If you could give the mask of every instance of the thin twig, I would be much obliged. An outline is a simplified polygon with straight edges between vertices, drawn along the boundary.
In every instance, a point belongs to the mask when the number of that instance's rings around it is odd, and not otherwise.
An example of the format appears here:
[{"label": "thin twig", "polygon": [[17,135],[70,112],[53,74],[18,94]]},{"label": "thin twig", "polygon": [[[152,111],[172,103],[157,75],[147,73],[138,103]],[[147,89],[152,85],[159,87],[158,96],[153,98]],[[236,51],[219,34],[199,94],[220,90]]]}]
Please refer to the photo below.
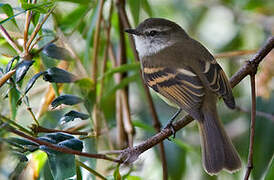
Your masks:
[{"label": "thin twig", "polygon": [[76,163],[77,164],[88,171],[92,174],[100,178],[100,179],[107,180],[107,178],[106,178],[102,175],[96,171],[86,165],[80,161],[78,160],[75,161]]},{"label": "thin twig", "polygon": [[16,71],[16,69],[14,69],[10,71],[3,76],[1,77],[0,82],[0,88],[13,76]]},{"label": "thin twig", "polygon": [[[47,43],[36,51],[35,54],[39,54],[44,48],[53,43],[57,41],[58,39],[58,37],[55,37],[54,39]],[[31,51],[31,48],[30,49]]]},{"label": "thin twig", "polygon": [[63,130],[51,129],[40,126],[34,125],[33,124],[31,128],[35,134],[40,133],[48,133],[61,132],[70,134],[75,135],[88,135],[88,132],[84,132],[72,131]]},{"label": "thin twig", "polygon": [[[31,17],[32,15],[30,10],[28,10],[26,14],[25,23],[24,36],[23,40],[24,38],[23,48],[25,53],[26,51],[27,53],[27,49],[26,47],[28,46],[26,46],[28,39],[28,35],[29,27],[31,19]],[[31,2],[31,0],[28,0],[29,5]]]},{"label": "thin twig", "polygon": [[[272,114],[260,111],[257,111],[256,109],[256,116],[258,116],[268,119],[272,120],[274,123],[274,115]],[[248,113],[252,112],[251,111],[243,107],[237,106],[236,105],[236,110],[238,110],[242,112]]]},{"label": "thin twig", "polygon": [[39,126],[39,123],[33,112],[31,107],[27,107],[27,109],[31,115],[37,126]]},{"label": "thin twig", "polygon": [[100,159],[108,160],[113,162],[120,163],[121,163],[121,161],[116,159],[111,158],[103,154],[95,154],[82,152],[75,150],[58,146],[54,144],[44,141],[41,140],[31,136],[27,135],[26,134],[22,132],[17,130],[10,126],[5,126],[4,128],[9,131],[19,136],[23,137],[36,143],[40,145],[44,145],[53,150],[69,154],[72,154],[86,157]]},{"label": "thin twig", "polygon": [[20,49],[19,49],[17,44],[11,37],[4,27],[1,25],[0,26],[0,30],[2,31],[0,31],[2,35],[8,43],[12,46],[14,50],[16,50],[17,53],[20,54],[22,53]]},{"label": "thin twig", "polygon": [[249,151],[248,158],[247,168],[246,173],[244,179],[244,180],[248,180],[250,175],[253,168],[253,150],[255,131],[256,112],[256,100],[255,83],[255,74],[251,74],[250,79],[251,77],[251,89],[252,101],[251,116],[250,133]]},{"label": "thin twig", "polygon": [[53,12],[54,8],[52,8],[46,15],[43,19],[41,23],[40,21],[36,26],[29,39],[26,44],[26,53],[30,52],[29,51],[29,48],[32,42],[40,30],[43,25],[46,21],[51,13]]},{"label": "thin twig", "polygon": [[[91,77],[94,83],[94,85],[92,88],[94,87],[95,91],[95,97],[97,94],[97,77],[98,59],[99,48],[100,38],[100,29],[101,25],[103,8],[104,4],[104,0],[100,0],[99,2],[99,6],[98,17],[96,22],[96,26],[94,34],[93,49],[92,68],[92,77]],[[97,102],[94,106],[92,111],[94,116],[93,117],[93,122],[95,133],[96,134],[100,132],[100,122],[98,118],[98,106]]]},{"label": "thin twig", "polygon": [[254,49],[252,50],[242,50],[234,51],[219,53],[213,56],[217,59],[222,58],[232,57],[239,56],[248,55],[256,53],[258,49]]}]

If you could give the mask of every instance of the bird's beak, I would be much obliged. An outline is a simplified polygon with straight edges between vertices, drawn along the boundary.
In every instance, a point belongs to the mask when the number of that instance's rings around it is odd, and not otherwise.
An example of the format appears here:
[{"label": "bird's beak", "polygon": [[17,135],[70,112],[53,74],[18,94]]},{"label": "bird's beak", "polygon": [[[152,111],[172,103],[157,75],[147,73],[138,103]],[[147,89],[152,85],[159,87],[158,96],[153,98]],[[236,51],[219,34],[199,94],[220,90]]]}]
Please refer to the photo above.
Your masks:
[{"label": "bird's beak", "polygon": [[130,34],[137,35],[141,35],[141,33],[135,29],[127,29],[124,31]]}]

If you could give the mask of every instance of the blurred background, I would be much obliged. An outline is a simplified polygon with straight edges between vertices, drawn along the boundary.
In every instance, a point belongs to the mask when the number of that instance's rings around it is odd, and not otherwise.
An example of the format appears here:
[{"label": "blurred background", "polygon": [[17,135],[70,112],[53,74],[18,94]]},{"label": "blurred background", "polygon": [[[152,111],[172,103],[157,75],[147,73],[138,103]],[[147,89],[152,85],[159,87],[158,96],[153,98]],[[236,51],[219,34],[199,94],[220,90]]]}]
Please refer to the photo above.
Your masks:
[{"label": "blurred background", "polygon": [[[137,145],[156,133],[153,124],[153,118],[150,105],[139,74],[139,65],[130,44],[129,37],[123,32],[126,27],[120,12],[124,9],[131,26],[135,27],[147,17],[159,17],[171,20],[182,26],[190,36],[202,43],[213,54],[226,73],[229,78],[243,65],[249,60],[274,32],[274,1],[268,0],[175,0],[171,1],[159,0],[129,0],[125,1],[113,0],[55,0],[51,7],[56,6],[53,12],[40,31],[39,36],[43,37],[33,48],[33,52],[57,37],[56,46],[66,48],[72,60],[67,60],[49,57],[44,50],[33,58],[35,62],[19,85],[15,88],[8,84],[1,87],[0,113],[26,128],[30,127],[33,121],[27,109],[27,105],[22,103],[19,107],[16,103],[30,78],[39,72],[55,66],[66,70],[76,75],[78,80],[72,83],[67,83],[63,85],[54,85],[39,78],[28,94],[29,104],[42,127],[64,130],[74,129],[91,132],[90,136],[83,139],[84,151],[92,153],[103,152],[122,149],[132,145]],[[202,168],[199,137],[197,125],[193,122],[177,132],[176,139],[164,141],[165,155],[168,171],[168,178],[172,180],[183,179],[243,179],[245,173],[248,153],[251,98],[250,78],[246,77],[233,90],[238,110],[231,110],[226,107],[221,99],[218,104],[218,111],[227,131],[240,155],[243,163],[242,169],[232,175],[224,171],[217,176],[208,176]],[[260,65],[256,77],[257,110],[260,112],[256,119],[254,154],[254,168],[251,175],[251,179],[274,179],[274,165],[273,161],[274,145],[274,91],[274,54],[273,49]],[[101,174],[108,179],[117,179],[117,172],[125,179],[144,179],[149,180],[162,179],[163,175],[159,148],[156,146],[141,155],[138,160],[131,165],[116,167],[115,163],[81,157],[77,159]],[[12,154],[9,146],[1,140],[13,135],[0,129],[1,142],[0,147],[0,179],[7,179],[16,173],[16,177],[26,177],[34,179],[53,179],[55,174],[48,170],[52,168],[42,152],[25,153],[29,160],[23,164]],[[23,34],[25,27],[26,12],[15,17],[15,22],[11,20],[2,23],[9,15],[3,4],[9,4],[14,14],[22,12],[31,6],[25,0],[0,0],[0,12],[1,24],[21,48],[23,44]],[[85,99],[84,103],[72,106],[65,106],[52,110],[49,105],[58,93],[63,94],[71,94],[79,96]],[[163,126],[176,110],[161,100],[154,92],[150,91],[159,120]],[[3,36],[0,36],[0,66],[3,70],[12,57],[18,55]],[[30,25],[29,36],[33,30],[35,26],[45,15],[48,4],[41,4],[49,1],[43,0],[36,3],[42,5],[34,7],[32,21]],[[60,119],[67,112],[72,109],[88,114],[90,118],[84,121],[79,119],[61,124]],[[94,179],[96,175],[82,168],[76,163],[77,172],[73,177],[79,179]],[[66,168],[59,164],[57,166],[65,172]],[[37,168],[38,163],[41,167]]]}]

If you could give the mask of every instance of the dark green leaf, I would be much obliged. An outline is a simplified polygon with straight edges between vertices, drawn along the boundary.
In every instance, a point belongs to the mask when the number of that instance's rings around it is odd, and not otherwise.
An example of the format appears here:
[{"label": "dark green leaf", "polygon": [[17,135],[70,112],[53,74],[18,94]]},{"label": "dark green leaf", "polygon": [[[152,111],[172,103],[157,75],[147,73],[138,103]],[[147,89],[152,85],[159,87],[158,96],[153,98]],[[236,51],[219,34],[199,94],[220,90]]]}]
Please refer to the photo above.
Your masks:
[{"label": "dark green leaf", "polygon": [[15,82],[17,83],[22,80],[29,69],[34,62],[33,60],[23,60],[16,68],[15,78]]},{"label": "dark green leaf", "polygon": [[[11,6],[8,4],[0,3],[0,7],[9,18],[13,16],[14,16],[13,10]],[[17,28],[18,26],[16,22],[15,19],[12,19],[12,21]]]},{"label": "dark green leaf", "polygon": [[64,48],[56,46],[56,45],[52,43],[50,44],[44,48],[42,52],[49,57],[60,60],[67,60],[67,61],[71,60],[70,54],[68,50]]},{"label": "dark green leaf", "polygon": [[76,118],[81,118],[79,119],[85,120],[89,118],[89,116],[90,115],[86,114],[72,110],[73,111],[70,111],[63,116],[60,120],[61,123],[63,123],[67,122],[72,121]]},{"label": "dark green leaf", "polygon": [[10,137],[8,140],[11,142],[21,145],[25,146],[26,145],[31,145],[38,146],[38,144],[32,141],[25,139],[20,138]]},{"label": "dark green leaf", "polygon": [[33,24],[36,26],[39,21],[40,15],[40,13],[36,12],[32,12],[32,19],[31,19]]},{"label": "dark green leaf", "polygon": [[115,169],[115,170],[113,174],[115,180],[121,180],[121,175],[119,169],[120,165],[118,164]]},{"label": "dark green leaf", "polygon": [[57,146],[64,147],[75,150],[80,151],[82,151],[83,147],[83,145],[82,141],[81,141],[78,139],[75,138],[71,139],[65,140],[57,144],[59,145]]},{"label": "dark green leaf", "polygon": [[5,69],[5,71],[6,73],[10,71],[15,60],[19,61],[17,60],[19,60],[19,56],[16,56],[12,58],[8,63]]},{"label": "dark green leaf", "polygon": [[75,175],[76,170],[75,165],[75,156],[70,154],[62,153],[54,153],[52,150],[51,153],[47,153],[48,155],[48,160],[51,172],[54,179],[58,180],[62,180],[67,179]]},{"label": "dark green leaf", "polygon": [[62,95],[60,96],[55,99],[54,100],[51,104],[52,108],[56,108],[58,106],[62,104],[69,105],[73,105],[83,102],[83,98],[82,100],[80,97],[72,95]]},{"label": "dark green leaf", "polygon": [[57,133],[49,133],[44,135],[44,137],[49,138],[55,141],[56,143],[54,144],[61,142],[65,140],[73,139],[75,137],[69,134],[60,132],[55,132]]},{"label": "dark green leaf", "polygon": [[[56,140],[49,137],[44,137],[44,136],[36,138],[42,141],[48,142],[53,144],[57,144],[58,142]],[[40,147],[39,146],[39,148],[40,148]]]},{"label": "dark green leaf", "polygon": [[43,75],[43,79],[46,81],[57,83],[70,83],[75,81],[76,80],[76,76],[70,73],[69,72],[59,68],[54,67],[52,68],[51,68],[45,71],[45,73]]},{"label": "dark green leaf", "polygon": [[29,81],[26,86],[24,94],[27,94],[28,92],[32,87],[36,81],[41,75],[45,73],[46,72],[40,72],[36,74],[35,74]]}]

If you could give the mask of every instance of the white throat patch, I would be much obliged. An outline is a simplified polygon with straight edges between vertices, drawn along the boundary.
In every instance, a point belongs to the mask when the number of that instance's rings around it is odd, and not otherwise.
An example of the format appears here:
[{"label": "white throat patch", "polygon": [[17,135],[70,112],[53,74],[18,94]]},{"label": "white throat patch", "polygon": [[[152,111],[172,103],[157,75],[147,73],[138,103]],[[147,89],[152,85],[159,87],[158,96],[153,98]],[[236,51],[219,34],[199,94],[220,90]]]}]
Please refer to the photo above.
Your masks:
[{"label": "white throat patch", "polygon": [[136,48],[138,52],[139,56],[141,59],[146,56],[150,56],[171,45],[173,44],[170,42],[154,41],[148,38],[143,38],[142,36],[138,36],[134,35],[135,42]]}]

